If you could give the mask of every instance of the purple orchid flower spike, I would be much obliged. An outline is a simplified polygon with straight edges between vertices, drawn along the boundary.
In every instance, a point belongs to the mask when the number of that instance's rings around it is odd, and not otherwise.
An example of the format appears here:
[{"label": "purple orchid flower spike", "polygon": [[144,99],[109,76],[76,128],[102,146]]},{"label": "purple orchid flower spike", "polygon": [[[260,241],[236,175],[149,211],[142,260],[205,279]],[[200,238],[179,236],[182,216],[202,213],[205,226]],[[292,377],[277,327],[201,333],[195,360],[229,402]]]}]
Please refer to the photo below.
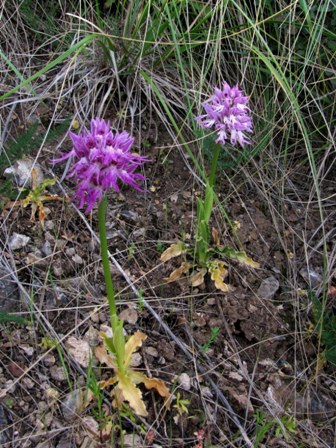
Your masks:
[{"label": "purple orchid flower spike", "polygon": [[83,208],[86,203],[86,215],[91,211],[97,201],[98,205],[102,200],[105,192],[111,188],[118,192],[120,192],[119,181],[129,185],[139,191],[143,191],[137,183],[145,180],[144,176],[135,172],[138,167],[149,161],[149,159],[138,155],[131,152],[131,148],[134,142],[134,138],[125,131],[113,133],[110,129],[110,122],[103,119],[96,118],[91,121],[90,131],[84,131],[79,135],[70,132],[69,135],[73,143],[73,149],[68,153],[63,155],[59,158],[54,160],[55,163],[62,162],[70,157],[74,158],[74,163],[67,177],[73,177],[77,184],[76,191],[73,198],[78,204],[79,208]]},{"label": "purple orchid flower spike", "polygon": [[250,111],[247,105],[249,97],[243,95],[243,92],[239,89],[237,85],[231,88],[229,84],[225,82],[223,85],[223,89],[215,88],[212,96],[202,104],[206,113],[195,118],[199,125],[204,128],[209,129],[214,128],[218,136],[215,143],[225,144],[230,137],[230,142],[234,147],[238,142],[242,148],[247,144],[251,144],[245,133],[253,133],[253,125],[251,117],[249,113]]}]

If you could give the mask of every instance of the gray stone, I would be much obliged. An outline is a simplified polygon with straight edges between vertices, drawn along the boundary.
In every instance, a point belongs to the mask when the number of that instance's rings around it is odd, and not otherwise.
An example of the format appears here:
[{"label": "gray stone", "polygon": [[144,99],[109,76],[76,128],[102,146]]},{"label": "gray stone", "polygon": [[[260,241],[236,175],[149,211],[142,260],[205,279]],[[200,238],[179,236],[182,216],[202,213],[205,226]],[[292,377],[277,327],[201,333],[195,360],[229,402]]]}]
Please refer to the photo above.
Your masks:
[{"label": "gray stone", "polygon": [[68,422],[72,421],[76,419],[80,413],[82,409],[84,401],[84,392],[80,389],[76,389],[65,396],[65,397],[61,405],[62,412],[65,420]]},{"label": "gray stone", "polygon": [[257,292],[257,294],[260,298],[265,299],[272,299],[279,288],[279,282],[275,277],[271,276],[264,280],[262,282]]},{"label": "gray stone", "polygon": [[127,222],[131,224],[137,224],[139,220],[139,214],[136,212],[129,210],[125,210],[125,209],[120,211],[120,217]]},{"label": "gray stone", "polygon": [[1,266],[0,267],[0,310],[5,311],[16,311],[19,309],[20,299],[20,295],[19,290],[17,284],[13,280],[8,270]]},{"label": "gray stone", "polygon": [[17,250],[22,248],[26,246],[30,240],[30,236],[29,238],[28,236],[16,233],[13,233],[9,240],[8,245],[11,250]]},{"label": "gray stone", "polygon": [[300,272],[301,275],[304,279],[310,286],[312,288],[316,288],[323,285],[323,279],[322,274],[318,272],[311,269],[301,269]]},{"label": "gray stone", "polygon": [[4,176],[14,178],[15,182],[20,186],[24,186],[28,188],[32,187],[32,178],[31,173],[34,168],[36,175],[36,184],[38,185],[42,183],[44,179],[43,171],[40,165],[30,159],[21,159],[23,160],[18,160],[10,167],[4,171]]}]

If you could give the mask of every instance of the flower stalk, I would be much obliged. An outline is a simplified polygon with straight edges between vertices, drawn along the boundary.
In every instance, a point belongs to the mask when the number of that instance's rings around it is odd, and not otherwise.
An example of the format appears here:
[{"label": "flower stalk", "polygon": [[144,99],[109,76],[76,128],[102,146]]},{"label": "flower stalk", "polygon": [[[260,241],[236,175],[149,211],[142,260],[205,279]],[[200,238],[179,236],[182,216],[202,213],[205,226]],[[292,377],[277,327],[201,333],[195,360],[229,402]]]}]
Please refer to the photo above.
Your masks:
[{"label": "flower stalk", "polygon": [[168,402],[170,392],[163,381],[153,378],[147,378],[144,374],[134,371],[131,367],[131,356],[142,344],[146,337],[142,332],[138,331],[126,340],[124,335],[123,320],[119,319],[117,315],[115,290],[110,270],[106,229],[107,191],[111,188],[118,192],[120,191],[119,182],[124,183],[142,192],[138,182],[146,179],[140,174],[135,172],[137,168],[149,161],[146,157],[142,157],[130,151],[135,139],[125,131],[113,133],[110,128],[110,123],[97,118],[92,120],[90,131],[84,131],[79,135],[69,133],[73,143],[73,149],[53,162],[60,162],[71,157],[74,163],[68,177],[73,177],[76,183],[76,190],[72,199],[78,204],[79,208],[86,207],[85,213],[90,213],[98,202],[98,221],[102,262],[111,322],[112,336],[101,333],[104,345],[96,347],[95,353],[100,362],[107,365],[114,370],[114,376],[101,384],[102,388],[115,385],[114,389],[111,394],[114,398],[113,404],[120,406],[125,399],[139,416],[147,416],[147,411],[138,384],[142,383],[149,389],[155,389]]},{"label": "flower stalk", "polygon": [[102,261],[105,282],[108,301],[109,305],[111,325],[113,332],[115,331],[118,318],[117,317],[117,313],[115,301],[115,292],[109,264],[108,247],[106,235],[106,217],[107,199],[105,194],[99,206],[98,213],[98,219],[100,242],[100,246]]}]

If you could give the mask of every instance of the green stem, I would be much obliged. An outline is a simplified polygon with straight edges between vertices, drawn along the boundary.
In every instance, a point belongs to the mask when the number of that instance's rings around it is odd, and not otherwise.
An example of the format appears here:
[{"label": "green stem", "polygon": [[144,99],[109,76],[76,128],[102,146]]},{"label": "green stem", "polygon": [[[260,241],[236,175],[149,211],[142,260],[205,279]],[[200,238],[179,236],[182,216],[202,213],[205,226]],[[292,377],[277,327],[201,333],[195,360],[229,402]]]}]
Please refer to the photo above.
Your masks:
[{"label": "green stem", "polygon": [[212,188],[214,187],[216,179],[216,174],[218,162],[219,154],[222,147],[220,144],[215,144],[212,161],[210,174],[209,179],[209,183]]},{"label": "green stem", "polygon": [[204,201],[199,200],[198,205],[198,217],[196,237],[196,257],[200,265],[204,266],[206,263],[208,255],[208,249],[210,237],[210,233],[209,224],[213,208],[214,196],[214,188],[219,155],[221,149],[221,145],[215,143],[210,173],[206,187]]},{"label": "green stem", "polygon": [[114,331],[116,326],[117,320],[117,313],[115,301],[115,295],[113,283],[109,264],[108,247],[106,235],[106,216],[107,200],[105,195],[99,206],[98,215],[101,252],[102,261],[105,281],[108,301],[109,305],[111,322],[112,330]]}]

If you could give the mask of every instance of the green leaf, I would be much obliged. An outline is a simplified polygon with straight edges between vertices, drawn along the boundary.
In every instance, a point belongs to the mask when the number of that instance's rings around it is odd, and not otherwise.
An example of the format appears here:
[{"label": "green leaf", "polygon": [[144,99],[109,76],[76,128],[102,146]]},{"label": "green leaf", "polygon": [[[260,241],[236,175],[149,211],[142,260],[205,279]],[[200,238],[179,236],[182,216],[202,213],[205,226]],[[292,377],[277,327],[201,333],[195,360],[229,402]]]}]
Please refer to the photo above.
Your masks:
[{"label": "green leaf", "polygon": [[227,246],[225,247],[217,247],[214,251],[215,253],[219,253],[222,255],[232,259],[235,259],[240,262],[251,267],[258,268],[259,268],[259,263],[254,261],[254,260],[247,255],[245,251],[238,251],[232,248],[232,247]]},{"label": "green leaf", "polygon": [[12,314],[10,314],[4,311],[0,311],[0,323],[11,323],[9,322],[16,323],[22,325],[27,325],[29,322],[24,318],[20,316]]}]

